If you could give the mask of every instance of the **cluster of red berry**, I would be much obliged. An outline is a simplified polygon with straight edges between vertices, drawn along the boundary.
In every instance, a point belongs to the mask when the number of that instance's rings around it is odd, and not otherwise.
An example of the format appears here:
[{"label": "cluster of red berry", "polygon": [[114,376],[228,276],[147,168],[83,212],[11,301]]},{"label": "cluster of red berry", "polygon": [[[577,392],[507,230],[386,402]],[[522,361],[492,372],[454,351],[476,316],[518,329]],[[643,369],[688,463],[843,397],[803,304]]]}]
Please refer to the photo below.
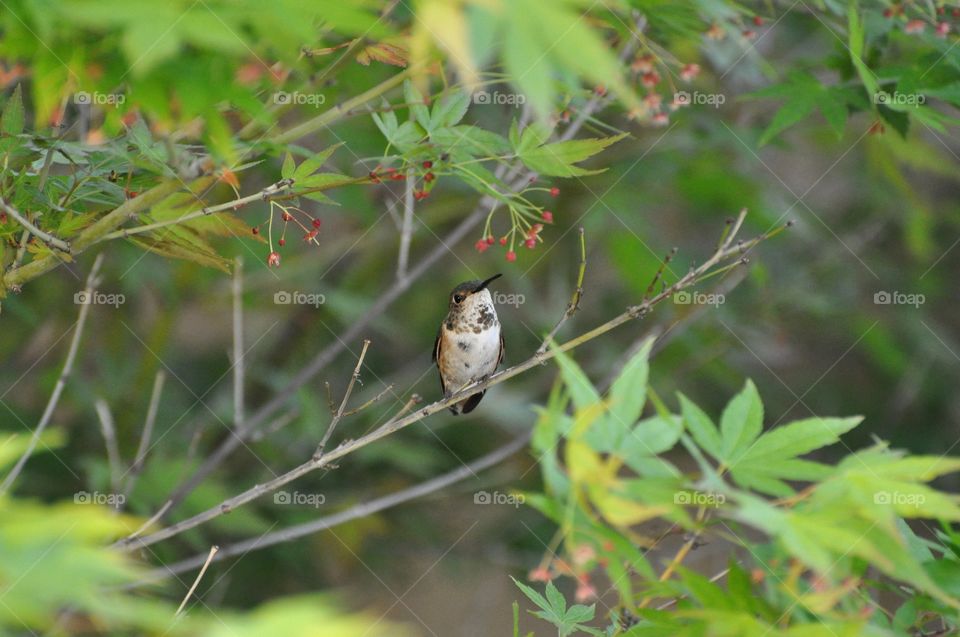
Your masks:
[{"label": "cluster of red berry", "polygon": [[[909,20],[905,13],[905,8],[904,4],[898,2],[883,11],[883,16],[890,19],[899,18],[906,21],[903,27],[904,33],[911,34],[919,34],[924,32],[928,23],[926,20],[917,18]],[[945,6],[939,6],[936,10],[937,15],[941,16],[933,25],[935,34],[939,37],[944,38],[951,32],[951,25],[945,21],[947,10]],[[955,19],[960,18],[960,8],[953,8],[949,14]]]},{"label": "cluster of red berry", "polygon": [[[413,194],[415,200],[420,201],[428,197],[435,184],[436,176],[432,170],[434,163],[432,160],[425,160],[420,165],[421,169],[416,171],[414,177],[420,181],[420,187],[414,189]],[[385,179],[393,181],[402,181],[406,179],[409,171],[409,166],[405,169],[399,169],[391,167],[385,168],[379,166],[369,173],[369,177],[372,183],[380,183]]]},{"label": "cluster of red berry", "polygon": [[[591,545],[586,543],[573,548],[570,553],[571,561],[569,562],[550,553],[542,564],[528,573],[528,580],[535,582],[547,582],[561,576],[566,576],[576,578],[577,586],[575,593],[575,600],[580,603],[597,599],[597,591],[591,580],[590,575],[591,570],[597,566],[606,567],[608,563],[608,559],[602,555],[598,556],[595,548]],[[609,541],[605,541],[602,546],[603,550],[608,553],[614,550],[613,544]]]},{"label": "cluster of red berry", "polygon": [[[322,224],[321,220],[313,217],[301,209],[293,206],[281,206],[272,203],[266,224],[270,227],[271,231],[269,239],[271,251],[268,256],[267,261],[268,266],[275,267],[280,266],[280,254],[273,249],[272,238],[272,223],[275,212],[274,205],[281,207],[280,217],[284,224],[283,229],[277,243],[279,247],[284,247],[286,243],[285,237],[288,225],[292,221],[304,231],[303,240],[307,242],[313,242],[318,244],[317,238]],[[251,228],[252,235],[260,235],[260,225]],[[303,215],[305,222],[293,215],[291,209]]]},{"label": "cluster of red berry", "polygon": [[[496,240],[492,233],[478,240],[474,247],[481,254],[497,243],[501,246],[505,247],[509,244],[505,257],[508,262],[514,262],[517,257],[513,242],[519,237],[528,249],[534,249],[538,241],[542,241],[540,234],[544,227],[542,223],[529,224],[521,215],[513,214],[514,225],[508,233]],[[539,215],[545,223],[553,223],[553,213],[548,210],[542,210]],[[560,190],[556,187],[551,187],[548,192],[553,197],[559,196]]]}]

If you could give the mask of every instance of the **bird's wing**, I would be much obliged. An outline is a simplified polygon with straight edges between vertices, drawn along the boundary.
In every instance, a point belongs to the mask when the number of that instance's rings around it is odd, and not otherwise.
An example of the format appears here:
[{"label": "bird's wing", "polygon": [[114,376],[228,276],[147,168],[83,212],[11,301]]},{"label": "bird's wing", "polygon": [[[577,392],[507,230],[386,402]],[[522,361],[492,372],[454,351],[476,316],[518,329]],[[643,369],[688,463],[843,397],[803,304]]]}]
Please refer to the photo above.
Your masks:
[{"label": "bird's wing", "polygon": [[505,350],[503,334],[503,329],[501,325],[499,337],[500,342],[500,346],[498,358],[497,363],[495,369],[499,367],[503,359],[504,354]]},{"label": "bird's wing", "polygon": [[[441,325],[436,338],[433,350],[433,361],[437,366],[439,371],[440,364],[441,350],[442,341],[441,337],[442,331],[442,325]],[[447,395],[442,373],[437,376],[439,376],[442,394]]]}]

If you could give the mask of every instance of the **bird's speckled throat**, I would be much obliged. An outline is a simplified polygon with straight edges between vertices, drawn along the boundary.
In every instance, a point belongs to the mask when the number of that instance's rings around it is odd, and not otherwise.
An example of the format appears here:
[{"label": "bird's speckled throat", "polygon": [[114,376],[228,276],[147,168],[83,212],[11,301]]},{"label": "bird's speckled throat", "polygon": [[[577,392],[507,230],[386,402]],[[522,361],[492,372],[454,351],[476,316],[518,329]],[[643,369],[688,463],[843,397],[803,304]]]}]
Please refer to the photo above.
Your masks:
[{"label": "bird's speckled throat", "polygon": [[466,298],[463,303],[459,304],[452,303],[445,321],[445,328],[456,333],[466,333],[471,332],[479,334],[481,332],[499,325],[499,321],[494,307],[492,298],[489,291],[485,289]]}]

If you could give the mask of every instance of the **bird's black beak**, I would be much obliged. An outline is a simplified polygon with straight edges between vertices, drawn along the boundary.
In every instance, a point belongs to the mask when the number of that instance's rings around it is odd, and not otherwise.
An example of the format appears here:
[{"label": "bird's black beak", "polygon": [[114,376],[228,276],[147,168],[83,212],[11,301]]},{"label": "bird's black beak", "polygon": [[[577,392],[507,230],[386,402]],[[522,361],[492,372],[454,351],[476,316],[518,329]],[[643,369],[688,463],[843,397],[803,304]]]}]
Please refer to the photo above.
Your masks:
[{"label": "bird's black beak", "polygon": [[483,281],[477,286],[473,292],[475,293],[479,292],[483,290],[493,281],[502,276],[502,273],[499,273]]}]

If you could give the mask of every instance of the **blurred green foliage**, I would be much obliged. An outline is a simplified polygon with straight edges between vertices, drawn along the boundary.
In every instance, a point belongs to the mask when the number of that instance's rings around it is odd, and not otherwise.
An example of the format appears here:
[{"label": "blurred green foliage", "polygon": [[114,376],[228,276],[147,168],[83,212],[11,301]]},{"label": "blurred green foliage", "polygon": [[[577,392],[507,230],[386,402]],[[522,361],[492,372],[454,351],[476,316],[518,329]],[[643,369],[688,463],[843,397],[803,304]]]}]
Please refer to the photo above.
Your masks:
[{"label": "blurred green foliage", "polygon": [[[190,580],[132,597],[100,594],[143,573],[98,548],[159,511],[168,497],[233,430],[229,281],[224,272],[243,256],[247,403],[252,410],[268,402],[397,284],[397,251],[406,182],[385,176],[413,170],[417,187],[410,262],[441,250],[443,255],[364,331],[373,341],[355,400],[366,401],[392,385],[382,402],[342,423],[338,434],[350,438],[375,428],[417,391],[428,400],[439,395],[428,353],[452,285],[504,270],[498,291],[519,301],[499,306],[510,365],[534,350],[565,308],[577,270],[577,227],[586,229],[588,262],[584,301],[559,336],[583,332],[640,299],[671,247],[681,248],[663,273],[667,286],[710,253],[727,217],[746,206],[748,232],[761,234],[793,218],[796,229],[751,252],[749,270],[715,280],[722,304],[663,304],[641,327],[625,328],[579,352],[581,398],[624,363],[635,385],[646,366],[630,356],[652,329],[660,334],[650,387],[655,395],[687,394],[668,410],[639,401],[628,409],[629,433],[607,415],[581,410],[588,428],[573,457],[539,458],[548,492],[570,478],[604,516],[597,525],[621,558],[642,556],[628,529],[662,520],[700,531],[696,516],[667,496],[703,490],[696,477],[724,473],[725,523],[764,537],[719,584],[702,580],[717,571],[699,563],[656,585],[657,556],[647,556],[617,595],[629,609],[638,593],[681,599],[670,612],[645,611],[649,634],[680,634],[723,622],[735,634],[766,630],[794,602],[811,609],[787,628],[801,635],[817,617],[837,631],[906,631],[947,610],[941,593],[954,597],[956,531],[894,524],[896,515],[952,519],[957,477],[905,472],[912,458],[869,444],[874,435],[926,458],[956,444],[958,327],[954,302],[959,224],[956,123],[960,61],[955,7],[941,3],[844,2],[742,4],[715,1],[487,2],[337,3],[7,1],[0,17],[0,195],[57,238],[88,243],[73,257],[25,237],[17,220],[0,216],[0,258],[4,279],[0,335],[0,428],[29,433],[45,407],[76,317],[74,299],[94,251],[108,254],[101,290],[125,295],[121,306],[97,306],[45,443],[1,506],[0,533],[26,541],[6,520],[35,521],[31,555],[52,545],[74,516],[93,531],[66,536],[63,563],[106,560],[85,574],[37,567],[22,614],[35,632],[87,614],[97,625],[67,623],[61,633],[163,631]],[[473,505],[473,491],[503,484],[534,493],[542,483],[525,458],[431,497],[212,567],[198,592],[231,629],[265,635],[286,621],[356,630],[347,609],[371,607],[440,634],[466,620],[495,635],[509,631],[510,580],[535,564],[558,525],[531,511]],[[467,423],[439,416],[352,456],[333,472],[304,478],[296,489],[328,496],[322,509],[255,501],[139,556],[153,566],[333,513],[455,468],[509,436],[545,421],[530,410],[554,380],[544,369],[499,385]],[[167,523],[203,511],[309,457],[329,417],[325,380],[339,396],[360,344],[351,342],[281,410],[288,416],[237,451],[167,516]],[[156,372],[168,373],[149,459],[120,516],[59,504],[75,492],[110,491],[110,471],[92,403],[102,397],[115,413],[120,456],[133,462]],[[258,193],[288,176],[312,183],[289,197],[180,221],[182,215]],[[930,511],[872,504],[861,487],[881,483],[863,467],[938,506]],[[877,520],[858,553],[845,556],[822,583],[795,569],[824,568],[847,535]],[[448,238],[477,202],[477,193],[494,194],[504,206],[457,241]],[[512,194],[494,172],[516,157],[545,176]],[[548,592],[543,598],[565,624],[590,623],[587,611]],[[593,486],[614,453],[639,483]],[[843,437],[855,456],[829,446],[853,421],[822,419],[825,414],[863,414],[866,421]],[[865,604],[850,583],[878,593],[886,613],[853,617]],[[196,605],[182,623],[196,634],[228,628],[207,619]],[[297,291],[325,297],[317,306],[277,304],[274,294]],[[570,146],[556,141],[591,104],[598,105]],[[914,601],[887,585],[867,564],[917,588]],[[785,508],[797,481],[813,481],[817,495]],[[0,461],[13,462],[24,447],[20,436],[0,442]],[[818,450],[786,442],[814,422]],[[750,440],[770,455],[731,465]],[[746,377],[754,379],[715,426],[707,414],[719,414]],[[493,233],[517,244],[470,250]],[[343,595],[318,601],[298,595],[332,587]],[[119,228],[168,224],[130,239]],[[915,304],[882,303],[883,295],[913,295]],[[544,225],[531,249],[521,247],[535,223]],[[117,209],[116,228],[90,230]],[[6,614],[2,629],[17,635],[24,627]],[[0,567],[0,587],[24,571]],[[284,259],[279,270],[265,264],[274,250]],[[611,618],[598,603],[592,622]],[[548,409],[562,404],[557,385]]]}]

